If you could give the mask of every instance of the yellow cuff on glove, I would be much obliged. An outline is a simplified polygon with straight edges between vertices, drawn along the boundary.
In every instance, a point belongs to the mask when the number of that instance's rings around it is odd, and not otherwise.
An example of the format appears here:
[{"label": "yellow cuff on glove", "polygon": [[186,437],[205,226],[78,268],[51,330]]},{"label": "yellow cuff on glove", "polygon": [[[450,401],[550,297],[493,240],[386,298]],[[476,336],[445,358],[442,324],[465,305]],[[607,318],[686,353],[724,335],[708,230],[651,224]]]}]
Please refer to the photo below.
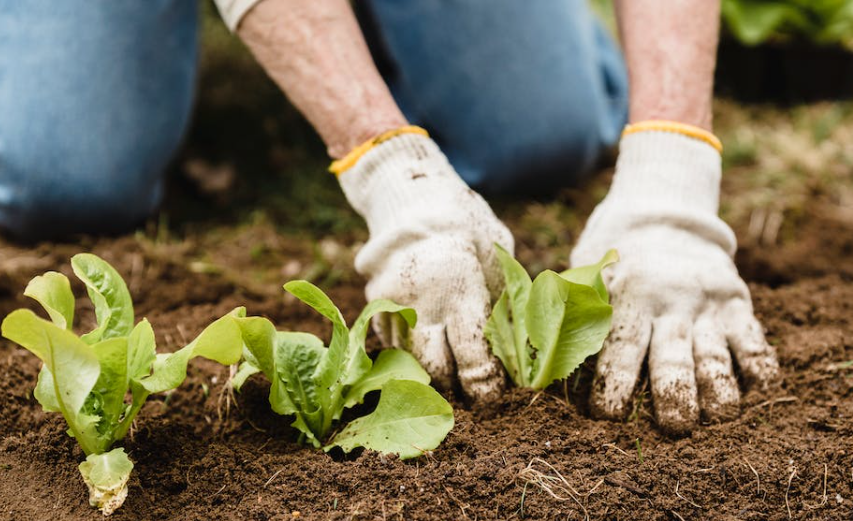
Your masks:
[{"label": "yellow cuff on glove", "polygon": [[710,145],[721,154],[723,149],[721,141],[712,133],[701,128],[673,121],[659,120],[649,120],[627,125],[622,133],[623,137],[634,133],[652,131],[677,133],[702,141]]},{"label": "yellow cuff on glove", "polygon": [[354,166],[363,155],[373,148],[390,139],[403,134],[416,134],[428,137],[427,131],[420,127],[413,125],[408,125],[387,131],[365,142],[351,150],[346,156],[338,160],[333,161],[329,167],[328,171],[338,176]]}]

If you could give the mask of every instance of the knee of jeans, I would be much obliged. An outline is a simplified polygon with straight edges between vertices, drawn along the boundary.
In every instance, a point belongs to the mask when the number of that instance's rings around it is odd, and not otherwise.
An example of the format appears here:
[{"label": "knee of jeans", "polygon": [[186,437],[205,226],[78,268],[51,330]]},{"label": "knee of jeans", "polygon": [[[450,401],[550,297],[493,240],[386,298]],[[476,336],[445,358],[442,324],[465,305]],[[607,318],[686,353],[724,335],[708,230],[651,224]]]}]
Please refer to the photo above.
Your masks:
[{"label": "knee of jeans", "polygon": [[0,187],[0,227],[19,239],[29,241],[61,238],[78,233],[117,233],[127,231],[144,221],[156,208],[161,199],[163,182],[161,172],[148,170],[144,164],[142,168],[118,172],[90,171],[82,173],[54,171],[50,172],[28,171],[22,186]]},{"label": "knee of jeans", "polygon": [[[504,136],[483,139],[489,150],[477,161],[460,157],[459,164],[460,175],[475,188],[485,193],[502,194],[522,193],[527,194],[544,194],[565,186],[576,184],[588,176],[594,169],[603,151],[611,144],[604,141],[599,128],[601,123],[595,114],[576,111],[573,117],[559,117],[532,128],[517,127],[514,131],[508,129]],[[452,162],[455,155],[451,149],[450,156]],[[543,114],[541,118],[548,119],[548,114]]]}]

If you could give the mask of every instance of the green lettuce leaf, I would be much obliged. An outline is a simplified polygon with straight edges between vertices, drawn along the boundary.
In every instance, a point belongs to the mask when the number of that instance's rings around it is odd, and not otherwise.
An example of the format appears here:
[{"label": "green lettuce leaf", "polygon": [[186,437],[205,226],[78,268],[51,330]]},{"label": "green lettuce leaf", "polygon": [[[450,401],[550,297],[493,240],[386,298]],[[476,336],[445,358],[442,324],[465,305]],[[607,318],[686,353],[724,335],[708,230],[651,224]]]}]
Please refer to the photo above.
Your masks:
[{"label": "green lettuce leaf", "polygon": [[36,387],[34,391],[34,396],[46,412],[62,412],[60,405],[55,393],[54,378],[47,365],[43,364],[39,373]]},{"label": "green lettuce leaf", "polygon": [[71,332],[37,316],[31,310],[19,309],[9,314],[2,322],[2,336],[17,343],[40,358],[49,372],[40,375],[41,384],[38,399],[45,399],[43,406],[48,410],[57,410],[62,413],[68,424],[70,432],[78,441],[86,454],[96,451],[96,441],[83,434],[92,428],[93,419],[82,411],[84,404],[99,378],[100,368],[97,356],[92,348]]},{"label": "green lettuce leaf", "polygon": [[368,415],[352,421],[323,449],[328,450],[336,446],[348,453],[358,446],[385,453],[397,453],[401,459],[418,457],[426,451],[433,450],[442,442],[454,425],[454,419],[452,407],[441,395],[429,386],[419,382],[407,380],[390,380],[383,386],[379,402],[375,411]]},{"label": "green lettuce leaf", "polygon": [[370,369],[370,361],[366,354],[353,349],[349,341],[349,331],[342,315],[339,310],[327,296],[317,287],[306,281],[297,280],[285,284],[284,289],[331,321],[333,325],[333,331],[328,351],[318,365],[316,376],[316,384],[320,392],[320,406],[325,413],[319,438],[330,430],[333,417],[340,409],[340,399],[345,382],[357,379]]},{"label": "green lettuce leaf", "polygon": [[[275,353],[277,332],[270,321],[261,317],[236,318],[241,331],[243,341],[245,346],[244,356],[249,367],[245,370],[252,373],[254,367],[265,374],[271,385],[269,401],[274,412],[283,415],[294,415],[300,412],[291,399],[282,381],[278,376]],[[234,387],[239,391],[239,385]]]},{"label": "green lettuce leaf", "polygon": [[244,358],[261,371],[272,381],[277,374],[275,363],[275,353],[276,331],[274,325],[264,317],[246,317],[234,319],[240,328],[242,340],[245,346],[244,350]]},{"label": "green lettuce leaf", "polygon": [[125,406],[125,411],[113,434],[113,441],[122,440],[130,428],[134,419],[150,394],[139,381],[151,374],[153,364],[156,359],[156,344],[154,332],[148,320],[144,319],[136,325],[127,339],[126,372],[126,383],[130,390],[132,399],[130,406]]},{"label": "green lettuce leaf", "polygon": [[320,339],[313,335],[295,332],[278,332],[276,336],[276,345],[275,354],[277,375],[288,398],[287,402],[291,403],[295,410],[296,419],[292,425],[298,429],[316,446],[321,445],[318,437],[323,435],[326,411],[322,408],[321,399],[325,390],[319,387],[314,377],[319,365],[328,352]]},{"label": "green lettuce leaf", "polygon": [[130,299],[130,294],[124,281],[116,270],[109,263],[97,256],[90,253],[81,253],[71,257],[71,268],[76,276],[86,285],[86,290],[95,307],[95,317],[98,322],[98,327],[81,337],[87,344],[93,344],[102,340],[129,335],[133,327],[133,303]]},{"label": "green lettuce leaf", "polygon": [[590,265],[578,267],[566,270],[560,273],[561,277],[570,282],[593,287],[598,293],[600,297],[605,303],[609,303],[609,294],[601,274],[603,269],[619,261],[619,255],[615,249],[611,249],[596,263]]},{"label": "green lettuce leaf", "polygon": [[255,365],[247,360],[240,363],[238,370],[230,380],[232,387],[239,392],[249,377],[262,371]]},{"label": "green lettuce leaf", "polygon": [[552,271],[544,271],[534,280],[526,312],[528,330],[531,344],[536,350],[536,357],[533,361],[533,377],[530,387],[542,390],[554,381],[568,377],[589,356],[599,352],[610,330],[612,307],[604,301],[594,287],[569,282]]},{"label": "green lettuce leaf", "polygon": [[392,313],[396,314],[403,319],[404,324],[409,328],[414,328],[417,323],[417,315],[414,309],[399,305],[389,300],[383,299],[378,299],[370,302],[363,310],[352,326],[349,337],[352,349],[364,352],[366,337],[372,318],[378,314],[383,313]]},{"label": "green lettuce leaf", "polygon": [[52,322],[61,328],[71,330],[74,316],[75,302],[68,278],[64,275],[57,272],[47,272],[32,279],[24,291],[24,295],[34,299],[41,304],[48,314]]},{"label": "green lettuce leaf", "polygon": [[111,265],[93,254],[84,253],[73,256],[71,260],[72,268],[75,274],[86,286],[88,294],[94,305],[98,326],[92,331],[80,337],[87,343],[94,344],[100,340],[129,335],[134,326],[134,313],[130,294],[123,279]]},{"label": "green lettuce leaf", "polygon": [[529,385],[529,357],[523,355],[519,357],[518,353],[520,345],[526,348],[527,340],[525,339],[523,344],[518,343],[515,334],[509,307],[509,294],[504,290],[495,304],[484,328],[484,334],[492,348],[492,352],[502,363],[508,374],[516,386],[525,387]]},{"label": "green lettuce leaf", "polygon": [[[107,515],[120,506],[127,494],[127,481],[133,466],[122,449],[109,450],[113,444],[125,436],[149,394],[175,388],[185,380],[188,360],[200,356],[228,365],[238,362],[244,349],[243,332],[237,321],[245,316],[245,309],[239,307],[207,327],[192,343],[175,353],[156,356],[155,336],[151,325],[144,319],[135,326],[133,308],[127,288],[120,276],[108,263],[91,254],[81,254],[72,258],[72,269],[85,285],[94,305],[98,327],[80,338],[71,331],[75,304],[68,279],[59,273],[49,272],[32,280],[25,291],[26,295],[39,302],[50,316],[50,321],[38,317],[31,310],[21,309],[11,313],[2,321],[2,335],[35,354],[43,362],[34,395],[46,411],[62,413],[68,425],[68,433],[77,440],[87,457],[79,468],[90,491],[90,501]],[[131,395],[130,403],[124,402],[129,391]]]},{"label": "green lettuce leaf", "polygon": [[615,250],[609,250],[599,262],[565,271],[559,275],[552,271],[545,271],[531,281],[525,269],[507,252],[495,244],[507,286],[495,304],[484,329],[484,333],[495,355],[500,359],[516,386],[543,389],[554,381],[568,377],[589,355],[597,353],[601,348],[610,328],[612,309],[609,303],[609,295],[600,272],[619,258]]},{"label": "green lettuce leaf", "polygon": [[224,365],[230,365],[239,362],[242,354],[243,339],[241,328],[235,319],[245,317],[246,311],[244,307],[238,307],[208,326],[189,344],[183,348],[173,353],[157,357],[154,363],[154,370],[152,375],[138,381],[148,392],[152,394],[173,389],[179,386],[186,378],[187,365],[190,359],[200,356],[217,362]]},{"label": "green lettuce leaf", "polygon": [[[244,361],[231,383],[237,390],[252,373],[263,372],[271,382],[269,401],[275,413],[294,416],[292,426],[301,432],[300,439],[320,448],[345,409],[362,403],[366,394],[376,390],[382,391],[377,411],[349,425],[356,425],[356,431],[347,426],[331,445],[340,444],[348,450],[361,444],[382,452],[396,452],[405,457],[413,457],[438,445],[453,425],[452,407],[437,393],[428,386],[430,377],[410,354],[397,350],[381,351],[374,364],[365,352],[365,338],[372,318],[379,313],[393,313],[407,327],[415,327],[417,318],[415,311],[386,300],[373,301],[366,306],[350,330],[338,309],[320,289],[306,281],[293,281],[284,286],[286,290],[333,322],[332,338],[328,349],[317,336],[298,332],[277,332],[269,321],[259,318],[237,319],[245,347],[243,355]],[[400,425],[409,425],[424,431],[405,442],[411,434],[410,429],[394,437],[385,438],[382,431],[391,427],[382,423],[392,413],[398,414]],[[415,400],[420,411],[435,412],[416,416],[407,400]]]},{"label": "green lettuce leaf", "polygon": [[150,374],[154,362],[156,358],[156,344],[154,331],[147,319],[143,319],[134,328],[128,338],[127,365],[127,375],[128,379],[140,379]]},{"label": "green lettuce leaf", "polygon": [[505,276],[506,287],[496,303],[484,329],[484,333],[491,345],[494,354],[501,360],[514,383],[518,386],[526,387],[530,385],[532,368],[531,359],[532,353],[529,348],[528,334],[525,322],[525,313],[532,285],[530,277],[518,261],[508,252],[499,245],[495,244],[497,255]]},{"label": "green lettuce leaf", "polygon": [[90,395],[96,399],[97,406],[92,412],[101,417],[99,430],[103,437],[102,445],[96,452],[101,452],[107,449],[113,441],[112,435],[126,409],[124,399],[128,389],[129,380],[127,371],[128,337],[118,337],[101,341],[91,346],[97,357],[101,371],[97,382]]},{"label": "green lettuce leaf", "polygon": [[415,381],[427,385],[430,381],[430,377],[413,356],[407,352],[397,349],[387,349],[380,352],[371,369],[366,375],[352,386],[346,393],[344,407],[349,408],[362,403],[366,394],[372,391],[379,390],[388,382],[392,380],[404,380]]}]

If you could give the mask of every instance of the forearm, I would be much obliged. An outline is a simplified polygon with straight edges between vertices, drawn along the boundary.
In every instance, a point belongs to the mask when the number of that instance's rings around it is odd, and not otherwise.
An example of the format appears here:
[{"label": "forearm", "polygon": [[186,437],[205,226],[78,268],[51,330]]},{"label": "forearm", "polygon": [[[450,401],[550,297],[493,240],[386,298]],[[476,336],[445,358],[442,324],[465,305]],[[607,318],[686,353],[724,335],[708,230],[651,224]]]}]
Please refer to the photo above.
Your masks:
[{"label": "forearm", "polygon": [[332,158],[340,158],[357,145],[385,131],[405,125],[406,121],[376,68],[348,0],[307,1],[303,0],[263,0],[248,12],[241,22],[237,32],[267,72],[311,123],[323,139]]},{"label": "forearm", "polygon": [[675,121],[711,130],[713,82],[719,26],[720,0],[616,0],[620,31],[625,51],[630,83],[630,111],[629,118],[632,123],[650,120],[666,120]]}]

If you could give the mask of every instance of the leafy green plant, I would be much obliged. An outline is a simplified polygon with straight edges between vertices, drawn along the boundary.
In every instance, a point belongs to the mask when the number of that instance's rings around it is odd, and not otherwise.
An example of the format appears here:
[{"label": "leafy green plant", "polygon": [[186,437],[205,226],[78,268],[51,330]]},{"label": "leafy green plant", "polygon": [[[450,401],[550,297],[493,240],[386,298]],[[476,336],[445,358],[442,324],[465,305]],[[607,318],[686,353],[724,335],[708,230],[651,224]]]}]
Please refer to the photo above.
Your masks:
[{"label": "leafy green plant", "polygon": [[601,270],[618,260],[616,250],[609,250],[597,264],[568,270],[559,274],[549,270],[543,271],[533,281],[523,267],[506,251],[496,244],[498,255],[504,274],[506,287],[494,307],[485,327],[485,333],[494,353],[502,362],[513,382],[520,387],[543,389],[555,381],[566,378],[589,356],[599,351],[610,330],[612,311],[607,290],[601,277]]},{"label": "leafy green plant", "polygon": [[[336,446],[347,452],[362,447],[385,453],[397,453],[402,459],[416,457],[438,446],[454,425],[453,410],[449,403],[429,385],[430,377],[409,353],[395,349],[383,350],[374,363],[365,353],[365,339],[371,318],[378,313],[394,313],[411,328],[416,324],[415,311],[386,300],[369,302],[350,330],[339,310],[319,288],[305,281],[291,281],[283,288],[331,321],[333,325],[333,333],[328,347],[316,336],[306,333],[277,331],[269,320],[258,317],[237,319],[243,333],[245,359],[232,381],[235,389],[239,389],[250,375],[263,371],[271,383],[269,402],[276,413],[296,417],[291,425],[300,431],[300,439],[327,451]],[[372,413],[352,421],[329,439],[344,410],[362,403],[366,393],[381,390],[378,405]]]},{"label": "leafy green plant", "polygon": [[853,0],[723,0],[721,8],[724,25],[733,36],[746,45],[755,45],[772,40],[779,41],[795,39],[803,40],[820,45],[835,45],[853,49]]},{"label": "leafy green plant", "polygon": [[116,270],[106,262],[92,254],[78,254],[71,259],[73,272],[85,285],[94,307],[97,325],[94,330],[79,336],[72,331],[75,303],[68,278],[58,272],[48,272],[31,280],[23,294],[39,302],[51,319],[44,320],[28,309],[13,310],[2,322],[2,335],[33,353],[43,362],[34,395],[45,411],[62,413],[67,423],[69,435],[76,439],[87,457],[78,467],[90,493],[90,505],[100,508],[106,516],[122,505],[128,493],[127,484],[133,465],[122,447],[112,448],[114,444],[124,438],[148,396],[152,394],[176,388],[185,380],[188,360],[199,355],[226,364],[239,362],[242,348],[241,331],[233,318],[246,316],[244,308],[238,308],[210,325],[186,347],[172,354],[157,354],[153,329],[145,318],[136,324],[131,298],[125,283]]}]

